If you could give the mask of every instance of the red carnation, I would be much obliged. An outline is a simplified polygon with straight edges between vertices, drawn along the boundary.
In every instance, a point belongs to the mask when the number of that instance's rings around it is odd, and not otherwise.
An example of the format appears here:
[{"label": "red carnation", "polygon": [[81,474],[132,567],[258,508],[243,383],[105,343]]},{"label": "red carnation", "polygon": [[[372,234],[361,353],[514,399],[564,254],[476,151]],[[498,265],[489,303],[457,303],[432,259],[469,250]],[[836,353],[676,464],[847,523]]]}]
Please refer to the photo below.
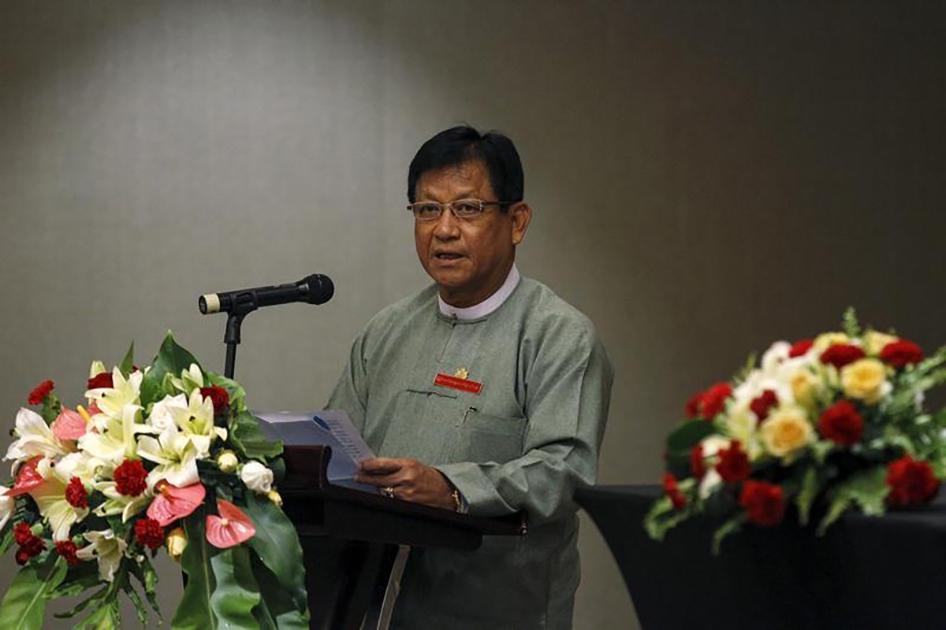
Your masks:
[{"label": "red carnation", "polygon": [[16,559],[17,563],[23,565],[31,558],[41,553],[45,548],[45,542],[40,538],[30,533],[28,537],[21,543],[16,554]]},{"label": "red carnation", "polygon": [[691,471],[693,476],[698,479],[702,478],[706,472],[703,449],[702,445],[697,445],[691,449],[689,458]]},{"label": "red carnation", "polygon": [[134,529],[136,540],[142,545],[154,550],[160,547],[164,544],[164,530],[156,519],[149,518],[142,518],[135,523]]},{"label": "red carnation", "polygon": [[75,543],[70,540],[56,542],[56,550],[58,554],[64,558],[69,566],[74,566],[80,563],[80,559],[76,556],[77,547]]},{"label": "red carnation", "polygon": [[794,358],[802,356],[806,354],[810,350],[814,343],[812,339],[804,339],[795,342],[789,349],[789,357]]},{"label": "red carnation", "polygon": [[772,407],[778,405],[778,398],[776,394],[773,390],[764,390],[762,394],[752,400],[750,404],[750,409],[756,414],[758,424],[762,422],[767,418]]},{"label": "red carnation", "polygon": [[31,391],[28,397],[28,404],[33,405],[38,405],[42,404],[51,391],[54,389],[54,382],[51,380],[44,380]]},{"label": "red carnation", "polygon": [[880,360],[896,368],[902,368],[908,365],[920,362],[924,357],[922,349],[916,344],[907,340],[900,339],[884,346],[879,355]]},{"label": "red carnation", "polygon": [[745,509],[748,521],[760,526],[770,527],[778,525],[783,519],[786,507],[782,488],[778,485],[760,481],[747,480],[742,487],[739,501],[741,506]]},{"label": "red carnation", "polygon": [[84,486],[78,477],[72,476],[66,488],[65,495],[66,501],[72,506],[76,508],[88,508],[88,494]]},{"label": "red carnation", "polygon": [[859,441],[863,433],[863,419],[853,404],[846,400],[840,400],[822,413],[818,427],[821,434],[826,438],[840,445],[849,446]]},{"label": "red carnation", "polygon": [[229,394],[225,388],[214,385],[213,386],[200,388],[201,395],[205,398],[209,397],[212,401],[215,413],[220,413],[226,410],[229,405]]},{"label": "red carnation", "polygon": [[722,411],[726,400],[732,393],[732,387],[728,383],[722,382],[712,386],[704,392],[701,401],[701,409],[703,417],[710,420]]},{"label": "red carnation", "polygon": [[901,458],[890,463],[888,467],[886,482],[890,489],[888,501],[892,506],[903,507],[917,505],[931,501],[938,492],[939,482],[933,473],[932,468],[928,462],[913,460],[908,454]]},{"label": "red carnation", "polygon": [[127,496],[138,496],[145,490],[147,486],[146,482],[147,472],[140,460],[132,460],[126,459],[123,463],[116,467],[113,475],[116,486],[116,490],[121,494]]},{"label": "red carnation", "polygon": [[676,479],[673,474],[668,472],[663,474],[663,488],[665,492],[670,499],[674,508],[676,509],[680,509],[686,505],[686,497],[680,492]]},{"label": "red carnation", "polygon": [[17,544],[22,546],[33,536],[30,525],[23,521],[18,521],[14,527],[14,537]]},{"label": "red carnation", "polygon": [[719,460],[716,466],[716,470],[724,481],[733,483],[740,482],[748,478],[751,471],[751,466],[747,455],[741,448],[741,443],[737,440],[733,440],[728,448],[723,448],[719,450]]},{"label": "red carnation", "polygon": [[110,372],[104,371],[91,378],[88,379],[87,385],[87,389],[112,388],[114,387],[112,374]]},{"label": "red carnation", "polygon": [[687,402],[685,406],[685,411],[687,419],[694,419],[700,416],[700,404],[704,393],[701,391],[693,395]]},{"label": "red carnation", "polygon": [[822,363],[832,365],[839,369],[866,356],[864,351],[860,347],[850,344],[833,344],[821,354],[820,359]]}]

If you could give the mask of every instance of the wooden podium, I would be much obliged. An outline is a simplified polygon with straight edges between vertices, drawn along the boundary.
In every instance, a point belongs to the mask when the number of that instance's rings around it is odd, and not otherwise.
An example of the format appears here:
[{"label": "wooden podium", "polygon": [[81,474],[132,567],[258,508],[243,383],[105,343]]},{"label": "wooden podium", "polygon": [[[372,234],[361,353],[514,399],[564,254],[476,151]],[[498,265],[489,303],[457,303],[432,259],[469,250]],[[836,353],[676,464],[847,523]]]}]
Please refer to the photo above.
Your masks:
[{"label": "wooden podium", "polygon": [[333,630],[383,629],[387,627],[396,600],[400,577],[411,547],[441,547],[471,550],[480,546],[483,535],[523,535],[525,529],[519,516],[491,519],[466,515],[334,485],[327,480],[327,469],[332,450],[325,446],[287,446],[284,452],[286,475],[280,486],[285,512],[296,526],[303,549],[312,629]]}]

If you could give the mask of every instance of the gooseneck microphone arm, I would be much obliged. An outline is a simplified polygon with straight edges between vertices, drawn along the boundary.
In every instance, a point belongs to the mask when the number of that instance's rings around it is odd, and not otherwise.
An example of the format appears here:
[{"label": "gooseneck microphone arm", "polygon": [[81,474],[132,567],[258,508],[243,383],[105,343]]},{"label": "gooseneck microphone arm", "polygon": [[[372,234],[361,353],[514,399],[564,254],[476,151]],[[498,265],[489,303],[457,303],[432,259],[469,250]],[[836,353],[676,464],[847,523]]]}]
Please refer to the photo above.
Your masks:
[{"label": "gooseneck microphone arm", "polygon": [[237,344],[241,343],[241,326],[246,315],[262,307],[297,302],[313,304],[322,304],[331,299],[334,293],[334,286],[330,278],[321,274],[313,274],[295,283],[282,285],[202,295],[198,300],[199,309],[204,315],[225,311],[228,315],[224,339],[227,346],[224,375],[232,379],[234,375]]}]

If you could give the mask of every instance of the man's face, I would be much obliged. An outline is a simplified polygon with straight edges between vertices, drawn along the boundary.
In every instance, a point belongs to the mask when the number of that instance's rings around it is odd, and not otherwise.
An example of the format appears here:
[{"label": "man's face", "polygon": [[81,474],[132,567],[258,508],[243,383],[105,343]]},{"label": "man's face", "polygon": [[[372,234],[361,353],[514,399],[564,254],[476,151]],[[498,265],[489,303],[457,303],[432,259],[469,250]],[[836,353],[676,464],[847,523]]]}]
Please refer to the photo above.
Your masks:
[{"label": "man's face", "polygon": [[[449,304],[460,308],[474,305],[486,299],[502,285],[514,261],[515,247],[523,238],[532,212],[525,203],[520,202],[512,205],[506,212],[501,212],[498,206],[489,206],[482,215],[472,220],[459,219],[446,209],[438,220],[426,222],[415,221],[415,245],[421,264],[439,287],[441,297]],[[479,160],[423,173],[418,180],[415,191],[415,200],[446,203],[463,199],[476,199],[484,201],[498,201],[492,188],[486,167]]]}]

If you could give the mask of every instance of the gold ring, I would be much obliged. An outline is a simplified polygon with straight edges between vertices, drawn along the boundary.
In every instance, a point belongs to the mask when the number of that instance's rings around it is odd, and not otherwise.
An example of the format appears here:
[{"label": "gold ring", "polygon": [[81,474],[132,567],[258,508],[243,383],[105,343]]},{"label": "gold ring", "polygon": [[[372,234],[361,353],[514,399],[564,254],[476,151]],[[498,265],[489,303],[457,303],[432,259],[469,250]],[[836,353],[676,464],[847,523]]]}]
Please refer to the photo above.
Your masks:
[{"label": "gold ring", "polygon": [[390,498],[394,498],[394,486],[387,486],[382,488],[382,494]]}]

